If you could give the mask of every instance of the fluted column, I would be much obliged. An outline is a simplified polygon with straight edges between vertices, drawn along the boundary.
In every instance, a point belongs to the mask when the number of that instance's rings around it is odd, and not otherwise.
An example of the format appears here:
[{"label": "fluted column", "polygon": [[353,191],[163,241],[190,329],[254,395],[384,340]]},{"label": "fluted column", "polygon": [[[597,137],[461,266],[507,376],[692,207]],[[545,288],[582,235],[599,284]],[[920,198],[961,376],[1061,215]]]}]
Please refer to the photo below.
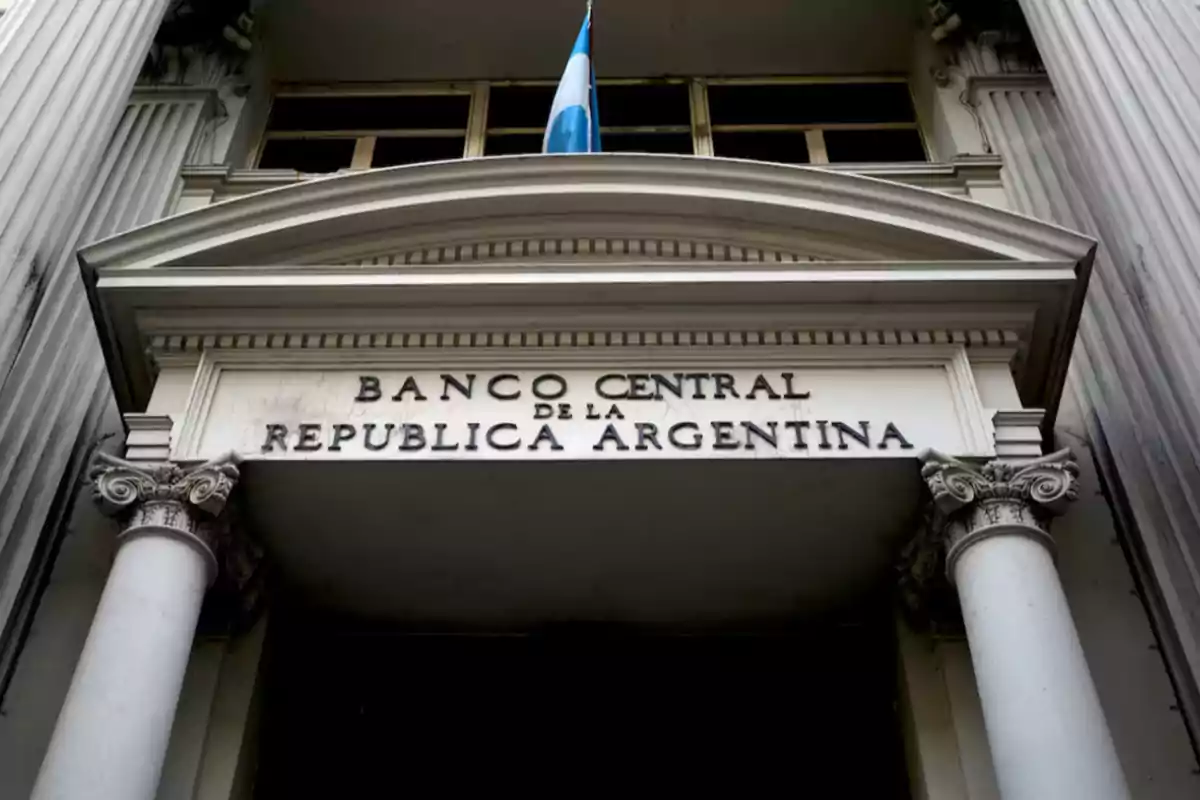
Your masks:
[{"label": "fluted column", "polygon": [[172,464],[146,465],[100,455],[92,471],[94,497],[104,511],[122,521],[117,554],[32,795],[35,800],[154,800],[205,591],[217,578],[236,544],[223,512],[239,475],[233,455],[187,470]]},{"label": "fluted column", "polygon": [[1192,0],[1019,0],[1054,87],[1039,99],[1010,93],[989,120],[988,102],[982,106],[984,121],[1007,123],[1007,132],[991,133],[1005,159],[1020,211],[1040,215],[1101,239],[1072,365],[1073,380],[1087,407],[1089,430],[1108,480],[1125,497],[1145,564],[1151,613],[1161,620],[1166,657],[1175,675],[1183,710],[1194,726],[1200,719],[1200,574],[1195,565],[1200,562],[1200,373],[1195,368],[1200,340],[1200,129],[1200,6]]},{"label": "fluted column", "polygon": [[1005,800],[1129,800],[1129,793],[1053,560],[1049,523],[1075,497],[1078,471],[1067,450],[1028,461],[994,461],[977,468],[936,453],[925,453],[922,474],[932,493],[934,509],[931,525],[944,554],[947,573],[957,590],[1001,794]]},{"label": "fluted column", "polygon": [[1200,407],[1193,401],[1200,391],[1200,374],[1193,368],[1200,348],[1200,275],[1194,266],[1200,249],[1200,81],[1200,6],[1184,0],[1019,0],[1069,126],[1101,238],[1113,256],[1111,267],[1129,291],[1133,305],[1124,312],[1146,321],[1165,374],[1149,377],[1168,386],[1175,407],[1164,421],[1195,450],[1200,446]]},{"label": "fluted column", "polygon": [[112,134],[169,0],[19,0],[0,19],[0,382],[6,377],[56,259],[57,249],[67,239],[86,190],[100,166],[100,156]]}]

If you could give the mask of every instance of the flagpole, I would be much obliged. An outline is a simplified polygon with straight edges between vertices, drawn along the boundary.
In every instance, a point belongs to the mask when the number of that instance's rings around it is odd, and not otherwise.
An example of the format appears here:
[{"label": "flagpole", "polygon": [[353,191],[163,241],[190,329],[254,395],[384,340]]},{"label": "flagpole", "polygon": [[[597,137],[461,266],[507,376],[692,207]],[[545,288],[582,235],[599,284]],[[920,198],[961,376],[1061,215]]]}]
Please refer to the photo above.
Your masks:
[{"label": "flagpole", "polygon": [[593,0],[587,0],[586,8],[588,33],[588,45],[590,68],[590,110],[592,118],[592,129],[589,135],[590,144],[589,152],[600,152],[598,109],[598,88],[595,77],[594,44]]}]

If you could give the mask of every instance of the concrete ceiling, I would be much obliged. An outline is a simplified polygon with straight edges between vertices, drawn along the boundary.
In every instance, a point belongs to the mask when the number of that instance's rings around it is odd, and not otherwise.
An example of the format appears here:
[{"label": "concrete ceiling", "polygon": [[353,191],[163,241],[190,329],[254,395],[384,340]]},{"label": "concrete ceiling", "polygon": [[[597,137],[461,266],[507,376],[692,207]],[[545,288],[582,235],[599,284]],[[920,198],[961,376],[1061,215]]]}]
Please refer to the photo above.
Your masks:
[{"label": "concrete ceiling", "polygon": [[[584,0],[340,0],[266,0],[262,25],[272,77],[281,81],[358,81],[535,78],[557,77],[563,68],[582,18]],[[906,73],[920,10],[915,0],[647,0],[599,0],[596,4],[595,55],[599,77],[682,75],[855,74]]]},{"label": "concrete ceiling", "polygon": [[891,580],[895,558],[909,531],[921,487],[916,459],[910,460],[499,463],[251,462],[245,465],[245,491],[250,513],[285,586],[304,604],[425,629],[456,630],[508,630],[557,622],[644,623],[687,627],[793,621],[834,609]]}]

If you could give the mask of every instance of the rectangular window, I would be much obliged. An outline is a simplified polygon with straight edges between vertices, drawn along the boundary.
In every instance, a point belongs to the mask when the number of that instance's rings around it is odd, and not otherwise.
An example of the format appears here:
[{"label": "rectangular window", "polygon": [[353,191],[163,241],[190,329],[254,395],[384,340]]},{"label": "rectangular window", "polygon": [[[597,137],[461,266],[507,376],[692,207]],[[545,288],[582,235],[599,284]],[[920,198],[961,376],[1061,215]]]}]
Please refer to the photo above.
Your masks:
[{"label": "rectangular window", "polygon": [[258,166],[263,169],[289,169],[306,173],[327,173],[350,167],[352,161],[356,142],[352,139],[318,138],[307,139],[301,138],[268,138],[263,145]]},{"label": "rectangular window", "polygon": [[[810,164],[926,161],[927,155],[907,83],[900,78],[828,78],[600,80],[598,93],[603,151],[699,154],[782,163]],[[258,166],[321,173],[462,158],[469,155],[497,156],[540,152],[557,82],[546,81],[479,83],[472,88],[448,84],[354,92],[286,93],[275,98],[259,153]]]},{"label": "rectangular window", "polygon": [[277,97],[273,103],[259,160],[259,167],[294,169],[301,172],[332,172],[340,169],[378,167],[460,158],[464,154],[471,100],[469,93],[414,92],[397,94],[335,95],[285,95]]},{"label": "rectangular window", "polygon": [[556,85],[549,83],[537,84],[499,85],[490,87],[484,152],[486,156],[541,153],[545,127],[556,90]]},{"label": "rectangular window", "polygon": [[767,81],[739,80],[711,81],[706,90],[714,155],[787,163],[812,163],[924,161],[926,156],[907,83],[901,80],[866,82],[837,79],[782,79]]},{"label": "rectangular window", "polygon": [[[688,83],[683,80],[669,81],[600,81],[597,99],[600,111],[602,149],[607,152],[694,153]],[[485,155],[500,155],[541,152],[545,130],[557,85],[552,83],[492,86],[490,91],[485,149]]]}]

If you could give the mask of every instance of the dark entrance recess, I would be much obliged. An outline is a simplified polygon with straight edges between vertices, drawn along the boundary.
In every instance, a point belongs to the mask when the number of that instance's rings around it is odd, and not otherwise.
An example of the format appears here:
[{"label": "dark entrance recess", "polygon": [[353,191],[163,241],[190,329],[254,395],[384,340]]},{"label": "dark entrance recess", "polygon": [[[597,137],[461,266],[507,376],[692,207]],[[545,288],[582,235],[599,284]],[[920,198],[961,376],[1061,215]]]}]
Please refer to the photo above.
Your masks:
[{"label": "dark entrance recess", "polygon": [[367,634],[335,628],[290,625],[278,619],[269,658],[256,797],[427,798],[510,795],[526,797],[665,796],[909,798],[900,724],[895,707],[895,657],[887,624],[826,626],[785,635],[658,636],[574,627],[528,636],[448,636]]}]

